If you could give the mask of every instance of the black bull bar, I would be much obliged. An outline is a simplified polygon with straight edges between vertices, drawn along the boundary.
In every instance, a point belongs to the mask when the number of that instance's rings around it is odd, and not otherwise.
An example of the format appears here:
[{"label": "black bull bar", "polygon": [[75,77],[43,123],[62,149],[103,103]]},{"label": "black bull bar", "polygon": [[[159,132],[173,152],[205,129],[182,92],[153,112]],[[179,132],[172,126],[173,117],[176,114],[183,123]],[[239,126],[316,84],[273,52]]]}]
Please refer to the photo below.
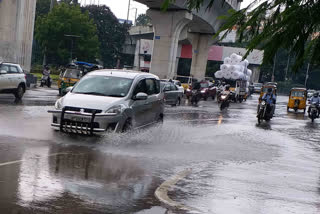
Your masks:
[{"label": "black bull bar", "polygon": [[[94,132],[103,132],[106,130],[105,129],[97,127],[96,128],[95,118],[98,117],[105,117],[116,116],[116,113],[97,113],[97,111],[93,111],[90,113],[77,111],[73,111],[69,110],[66,108],[62,108],[62,110],[49,110],[48,113],[52,113],[61,114],[60,117],[60,123],[61,124],[52,122],[51,126],[58,128],[61,132],[72,133],[78,134],[93,135]],[[90,117],[88,122],[78,121],[74,121],[65,118],[65,115],[72,115],[83,116],[86,118]]]}]

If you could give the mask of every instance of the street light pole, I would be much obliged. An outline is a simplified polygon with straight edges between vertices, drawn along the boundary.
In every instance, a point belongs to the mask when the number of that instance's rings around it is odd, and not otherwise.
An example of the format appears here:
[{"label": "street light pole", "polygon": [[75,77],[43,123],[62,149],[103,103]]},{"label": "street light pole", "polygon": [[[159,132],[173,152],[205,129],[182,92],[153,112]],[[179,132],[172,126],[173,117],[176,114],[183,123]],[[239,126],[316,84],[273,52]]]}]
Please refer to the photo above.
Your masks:
[{"label": "street light pole", "polygon": [[66,35],[66,34],[63,36],[71,38],[71,47],[70,51],[71,61],[73,60],[73,46],[74,40],[75,38],[79,38],[82,36],[72,35]]}]

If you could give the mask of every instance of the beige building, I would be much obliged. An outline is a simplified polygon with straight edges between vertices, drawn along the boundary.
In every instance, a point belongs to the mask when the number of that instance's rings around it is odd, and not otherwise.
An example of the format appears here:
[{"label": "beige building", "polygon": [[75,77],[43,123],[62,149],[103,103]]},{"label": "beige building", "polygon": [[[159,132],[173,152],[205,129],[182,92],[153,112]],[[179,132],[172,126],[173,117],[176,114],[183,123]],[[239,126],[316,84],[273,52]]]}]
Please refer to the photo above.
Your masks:
[{"label": "beige building", "polygon": [[30,72],[32,51],[32,46],[34,27],[35,12],[36,6],[36,0],[0,0],[0,61],[12,62],[20,64],[25,71]]}]

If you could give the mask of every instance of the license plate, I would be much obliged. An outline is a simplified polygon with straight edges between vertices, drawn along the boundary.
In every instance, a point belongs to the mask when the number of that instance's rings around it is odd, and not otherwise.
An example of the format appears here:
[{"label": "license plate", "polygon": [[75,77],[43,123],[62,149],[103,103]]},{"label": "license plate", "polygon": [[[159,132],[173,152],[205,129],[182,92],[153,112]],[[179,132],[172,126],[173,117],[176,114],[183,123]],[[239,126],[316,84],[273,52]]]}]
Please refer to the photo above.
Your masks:
[{"label": "license plate", "polygon": [[87,123],[91,122],[91,118],[81,117],[71,117],[71,120],[77,122],[83,122]]}]

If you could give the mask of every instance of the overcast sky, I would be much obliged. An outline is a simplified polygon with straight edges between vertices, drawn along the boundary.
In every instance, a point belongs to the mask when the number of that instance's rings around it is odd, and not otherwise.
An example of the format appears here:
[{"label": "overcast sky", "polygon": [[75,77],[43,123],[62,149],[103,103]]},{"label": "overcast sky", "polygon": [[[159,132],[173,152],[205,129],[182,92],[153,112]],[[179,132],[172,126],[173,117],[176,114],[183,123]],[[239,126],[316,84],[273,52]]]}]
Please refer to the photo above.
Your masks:
[{"label": "overcast sky", "polygon": [[[129,0],[81,0],[79,1],[83,4],[86,2],[88,5],[91,1],[91,3],[99,4],[97,3],[103,4],[109,6],[113,13],[120,19],[125,19],[127,18],[127,14],[128,4]],[[148,8],[144,5],[137,2],[133,0],[131,0],[131,8],[137,8],[137,15],[145,13]],[[130,12],[129,19],[133,21],[135,17],[135,9],[131,9]],[[247,6],[252,0],[243,0],[241,7]]]}]

